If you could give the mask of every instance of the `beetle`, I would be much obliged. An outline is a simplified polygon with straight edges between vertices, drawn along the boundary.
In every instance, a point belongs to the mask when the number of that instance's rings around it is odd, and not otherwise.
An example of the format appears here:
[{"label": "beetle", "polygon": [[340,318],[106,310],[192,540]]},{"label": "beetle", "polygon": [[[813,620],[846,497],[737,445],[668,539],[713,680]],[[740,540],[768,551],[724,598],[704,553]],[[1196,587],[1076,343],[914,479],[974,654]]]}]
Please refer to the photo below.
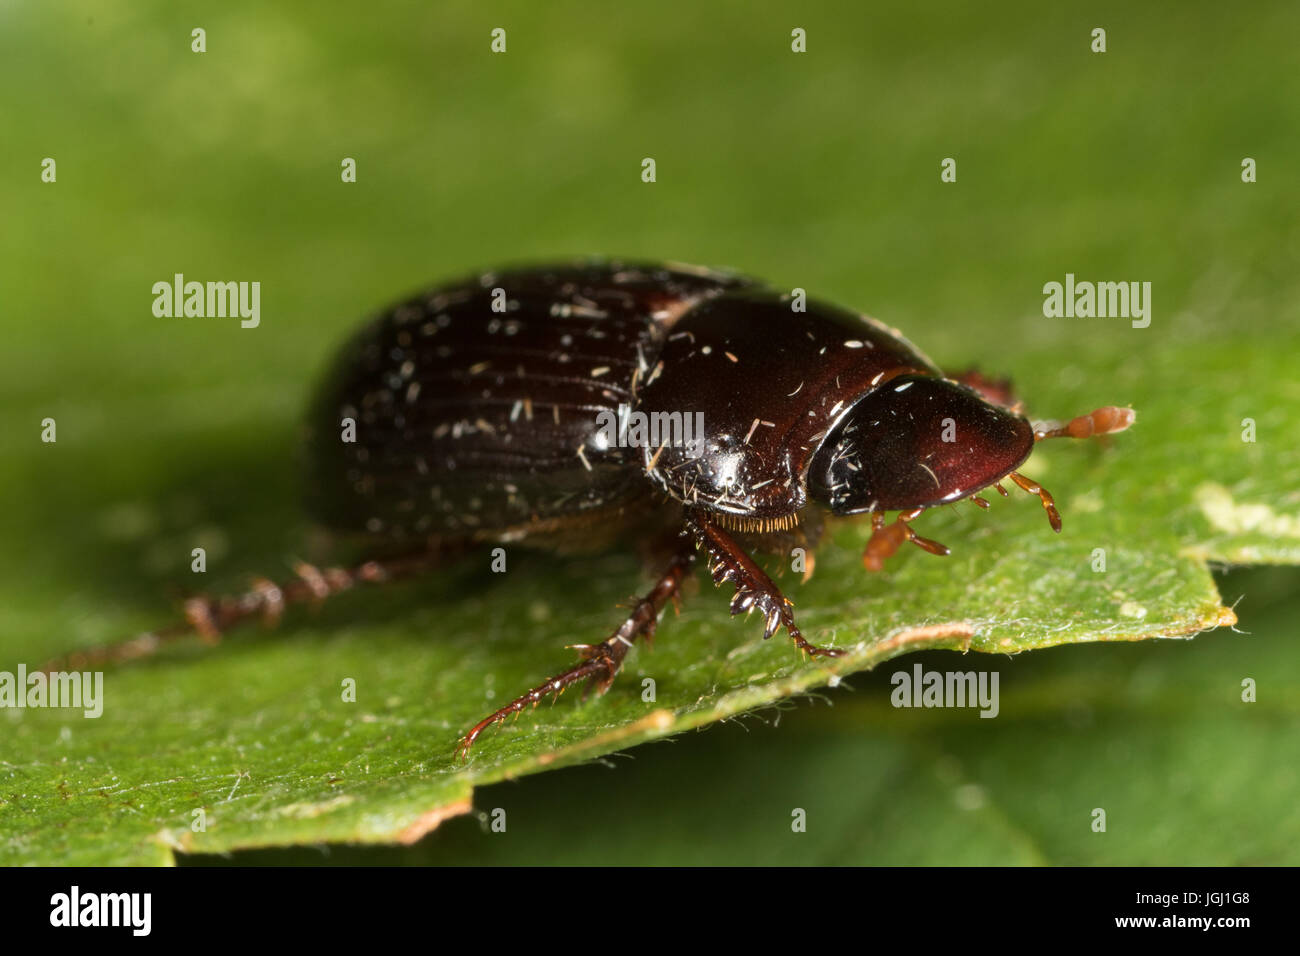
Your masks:
[{"label": "beetle", "polygon": [[[1017,471],[1039,440],[1118,433],[1134,421],[1132,409],[1107,406],[1064,423],[1031,424],[1006,384],[972,372],[949,377],[896,330],[861,314],[778,290],[745,276],[679,264],[591,261],[490,272],[434,288],[379,312],[340,350],[310,406],[308,425],[310,507],[316,518],[336,532],[352,533],[393,554],[347,569],[297,565],[297,579],[281,585],[259,578],[245,595],[187,600],[184,624],[78,657],[126,659],[153,651],[163,641],[192,630],[209,640],[248,616],[278,619],[286,604],[323,599],[353,586],[421,571],[450,551],[492,543],[571,551],[610,547],[627,536],[649,545],[660,561],[653,584],[606,640],[576,646],[580,660],[489,715],[465,733],[458,751],[464,756],[486,728],[580,681],[604,694],[636,640],[653,636],[660,614],[703,554],[716,585],[731,584],[730,614],[760,612],[766,639],[783,627],[798,650],[818,658],[844,653],[804,639],[788,600],[751,553],[803,547],[811,559],[826,517],[869,516],[872,530],[863,554],[864,567],[875,571],[907,541],[939,556],[950,552],[913,531],[912,522],[928,509],[966,499],[988,508],[979,492],[1008,480],[1039,497],[1054,530],[1062,528],[1051,494]],[[704,429],[688,442],[678,424],[701,421]],[[667,425],[662,435],[634,425],[645,421]]]}]

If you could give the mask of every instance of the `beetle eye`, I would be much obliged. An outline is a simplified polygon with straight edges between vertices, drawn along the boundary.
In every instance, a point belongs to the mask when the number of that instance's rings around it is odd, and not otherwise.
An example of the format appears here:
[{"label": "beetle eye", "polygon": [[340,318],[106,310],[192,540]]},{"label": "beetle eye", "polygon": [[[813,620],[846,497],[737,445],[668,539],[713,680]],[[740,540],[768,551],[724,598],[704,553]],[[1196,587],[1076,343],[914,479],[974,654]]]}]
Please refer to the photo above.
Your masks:
[{"label": "beetle eye", "polygon": [[1034,445],[1033,428],[1024,417],[985,401],[973,391],[952,381],[921,375],[903,375],[891,380],[848,409],[830,430],[811,461],[808,476],[809,496],[827,505],[835,515],[847,515],[878,511],[907,510],[959,500],[997,482],[1026,460]]}]

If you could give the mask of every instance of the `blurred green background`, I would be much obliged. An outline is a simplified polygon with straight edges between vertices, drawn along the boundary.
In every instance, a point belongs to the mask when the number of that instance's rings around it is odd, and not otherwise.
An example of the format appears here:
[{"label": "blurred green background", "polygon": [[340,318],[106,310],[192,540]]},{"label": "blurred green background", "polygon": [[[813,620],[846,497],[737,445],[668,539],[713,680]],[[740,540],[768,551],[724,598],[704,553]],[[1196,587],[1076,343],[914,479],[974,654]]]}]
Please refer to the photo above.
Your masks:
[{"label": "blurred green background", "polygon": [[[0,2],[0,306],[3,310],[0,459],[0,638],[16,655],[108,638],[155,620],[161,597],[185,579],[188,544],[196,535],[230,582],[312,546],[300,513],[293,437],[308,390],[327,355],[362,315],[428,282],[511,261],[603,253],[727,266],[886,318],[943,364],[1013,372],[1025,391],[1058,377],[1054,356],[1094,369],[1135,357],[1195,411],[1197,391],[1161,353],[1188,342],[1242,354],[1242,392],[1251,389],[1250,350],[1297,350],[1299,255],[1297,4],[1002,4],[552,3],[104,4]],[[471,818],[450,823],[411,851],[265,852],[284,860],[779,862],[1297,862],[1296,848],[1272,844],[1257,811],[1295,813],[1295,698],[1265,719],[1218,719],[1241,676],[1258,672],[1296,690],[1294,572],[1235,575],[1224,589],[1253,638],[1215,632],[1188,645],[1072,647],[995,665],[1014,668],[1025,721],[980,721],[967,712],[897,718],[881,701],[889,670],[854,679],[832,707],[794,705],[775,731],[754,720],[635,751],[636,761],[562,771],[481,792],[476,807],[508,807],[515,839],[495,845]],[[1040,287],[1064,276],[1153,282],[1155,321],[1143,331],[1117,320],[1045,320]],[[235,320],[154,318],[150,286],[173,275],[262,282],[262,327],[243,331]],[[1126,780],[1131,832],[1066,837],[1055,822],[1098,805],[1072,759],[1076,734],[1113,780]],[[774,820],[749,811],[789,805],[810,809],[809,838],[791,845],[788,808]],[[59,420],[59,463],[35,441],[43,417]],[[492,28],[506,28],[508,53],[489,53]],[[58,183],[40,182],[42,158],[57,159]],[[1257,160],[1259,183],[1241,183],[1241,160]],[[808,53],[790,52],[792,28],[807,30]],[[358,182],[340,182],[342,158],[357,159]],[[1107,53],[1090,52],[1092,28],[1107,29]],[[957,183],[939,182],[944,157],[957,159]],[[190,52],[192,28],[206,29],[207,53]],[[640,181],[642,158],[657,160],[657,183]],[[1046,766],[1017,760],[1024,752],[1056,755]],[[157,513],[119,503],[163,501]]]}]

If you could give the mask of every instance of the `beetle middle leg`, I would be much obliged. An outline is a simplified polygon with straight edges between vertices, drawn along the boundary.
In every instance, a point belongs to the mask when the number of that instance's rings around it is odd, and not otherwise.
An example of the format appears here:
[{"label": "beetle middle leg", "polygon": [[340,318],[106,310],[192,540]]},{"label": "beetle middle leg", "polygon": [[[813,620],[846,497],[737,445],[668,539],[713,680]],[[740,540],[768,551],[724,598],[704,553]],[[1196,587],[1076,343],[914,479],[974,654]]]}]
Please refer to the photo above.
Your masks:
[{"label": "beetle middle leg", "polygon": [[459,755],[464,758],[481,733],[490,726],[518,713],[530,705],[535,706],[548,695],[558,695],[574,683],[589,680],[588,689],[595,688],[599,694],[604,694],[612,683],[634,641],[641,637],[652,640],[659,616],[669,599],[675,598],[688,572],[695,562],[695,553],[688,540],[682,539],[676,546],[675,554],[650,591],[637,602],[626,619],[607,640],[595,645],[573,645],[583,659],[581,663],[549,679],[483,719],[465,734],[458,748]]},{"label": "beetle middle leg", "polygon": [[795,623],[791,603],[769,577],[718,523],[701,512],[689,511],[686,516],[687,529],[695,536],[698,546],[706,550],[710,559],[710,570],[716,585],[728,580],[736,585],[736,592],[729,605],[732,616],[758,609],[765,617],[764,639],[769,638],[779,627],[784,626],[797,648],[813,656],[837,657],[843,654],[842,650],[817,646],[806,640]]}]

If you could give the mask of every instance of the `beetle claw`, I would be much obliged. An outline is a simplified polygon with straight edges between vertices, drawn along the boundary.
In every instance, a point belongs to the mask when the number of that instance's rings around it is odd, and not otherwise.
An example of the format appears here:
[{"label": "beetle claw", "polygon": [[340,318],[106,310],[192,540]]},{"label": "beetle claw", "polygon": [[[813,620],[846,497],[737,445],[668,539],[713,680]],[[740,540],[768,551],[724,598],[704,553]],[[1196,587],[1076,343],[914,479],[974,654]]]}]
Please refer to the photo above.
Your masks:
[{"label": "beetle claw", "polygon": [[765,623],[765,627],[763,636],[765,640],[770,638],[780,626],[781,622],[780,614],[777,609],[773,608],[767,612]]}]

